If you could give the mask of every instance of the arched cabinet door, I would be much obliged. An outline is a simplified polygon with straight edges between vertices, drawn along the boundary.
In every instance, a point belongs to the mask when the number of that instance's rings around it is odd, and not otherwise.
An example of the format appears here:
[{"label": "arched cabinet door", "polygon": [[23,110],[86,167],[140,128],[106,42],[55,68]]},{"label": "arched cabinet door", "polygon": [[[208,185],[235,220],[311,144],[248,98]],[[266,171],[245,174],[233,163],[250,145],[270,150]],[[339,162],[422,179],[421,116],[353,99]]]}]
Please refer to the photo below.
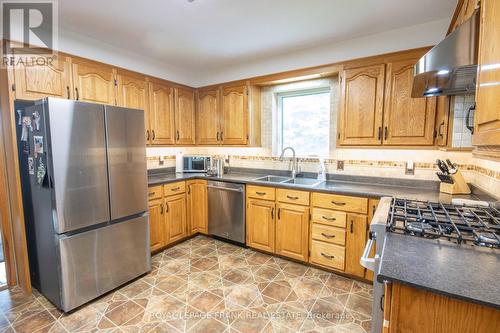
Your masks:
[{"label": "arched cabinet door", "polygon": [[73,99],[89,102],[99,103],[103,104],[116,105],[115,80],[115,76],[114,69],[110,66],[105,65],[89,61],[77,59],[72,59],[72,71],[74,87],[73,88]]},{"label": "arched cabinet door", "polygon": [[341,106],[339,114],[339,122],[338,145],[380,145],[382,142],[382,134],[383,108],[385,65],[381,64],[352,69],[344,70],[341,79],[341,87],[342,91],[341,100]]},{"label": "arched cabinet door", "polygon": [[222,114],[221,125],[222,129],[221,134],[223,144],[228,145],[246,145],[248,141],[248,88],[246,84],[239,86],[228,86],[222,88]]}]

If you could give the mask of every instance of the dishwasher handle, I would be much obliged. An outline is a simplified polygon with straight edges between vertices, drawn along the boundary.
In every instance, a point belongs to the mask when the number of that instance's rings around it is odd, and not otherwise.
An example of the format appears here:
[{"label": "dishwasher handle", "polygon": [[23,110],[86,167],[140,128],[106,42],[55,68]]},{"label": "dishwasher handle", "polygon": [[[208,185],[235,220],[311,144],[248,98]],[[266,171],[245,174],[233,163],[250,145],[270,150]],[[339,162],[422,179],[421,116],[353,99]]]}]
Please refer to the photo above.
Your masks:
[{"label": "dishwasher handle", "polygon": [[238,192],[242,193],[244,191],[241,189],[235,188],[219,187],[220,186],[207,185],[207,188],[211,188],[216,189],[229,191]]}]

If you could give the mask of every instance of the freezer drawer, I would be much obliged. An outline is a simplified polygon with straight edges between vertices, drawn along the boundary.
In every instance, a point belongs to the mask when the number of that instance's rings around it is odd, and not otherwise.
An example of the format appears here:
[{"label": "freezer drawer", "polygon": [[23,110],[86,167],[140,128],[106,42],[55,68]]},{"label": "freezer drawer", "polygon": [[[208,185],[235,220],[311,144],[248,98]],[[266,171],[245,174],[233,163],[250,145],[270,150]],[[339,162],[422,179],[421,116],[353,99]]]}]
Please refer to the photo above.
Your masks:
[{"label": "freezer drawer", "polygon": [[67,237],[62,236],[59,240],[59,246],[61,262],[61,300],[60,308],[65,311],[69,311],[101,295],[150,270],[151,265],[148,216],[145,215],[101,228]]}]

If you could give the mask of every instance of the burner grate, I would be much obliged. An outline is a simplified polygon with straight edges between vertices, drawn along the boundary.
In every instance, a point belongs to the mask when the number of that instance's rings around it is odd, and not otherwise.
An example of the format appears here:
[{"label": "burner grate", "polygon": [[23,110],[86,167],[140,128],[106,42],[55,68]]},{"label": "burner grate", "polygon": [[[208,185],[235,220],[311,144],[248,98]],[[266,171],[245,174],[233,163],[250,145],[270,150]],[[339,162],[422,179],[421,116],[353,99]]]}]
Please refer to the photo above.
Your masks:
[{"label": "burner grate", "polygon": [[500,211],[493,207],[461,206],[425,201],[410,200],[393,198],[391,208],[386,227],[388,231],[401,233],[428,238],[443,238],[460,244],[464,243],[491,247],[500,248]]}]

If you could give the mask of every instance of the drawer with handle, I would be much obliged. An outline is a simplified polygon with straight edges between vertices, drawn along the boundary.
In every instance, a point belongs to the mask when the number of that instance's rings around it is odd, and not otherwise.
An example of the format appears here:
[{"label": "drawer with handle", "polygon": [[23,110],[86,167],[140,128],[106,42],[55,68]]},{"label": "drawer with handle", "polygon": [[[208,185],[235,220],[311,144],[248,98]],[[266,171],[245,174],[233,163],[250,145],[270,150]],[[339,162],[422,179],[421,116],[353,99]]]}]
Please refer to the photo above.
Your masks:
[{"label": "drawer with handle", "polygon": [[318,208],[312,208],[312,222],[317,223],[333,226],[341,228],[346,228],[346,213],[344,212],[329,210]]},{"label": "drawer with handle", "polygon": [[151,187],[148,188],[148,200],[161,199],[163,196],[163,188],[160,184],[159,186],[155,186]]},{"label": "drawer with handle", "polygon": [[266,187],[261,186],[247,185],[246,189],[247,195],[248,197],[253,198],[266,200],[270,200],[274,201],[275,199],[275,190],[274,188]]},{"label": "drawer with handle", "polygon": [[341,246],[322,242],[320,241],[312,240],[310,262],[314,264],[318,264],[324,266],[339,270],[344,270],[345,260],[345,248]]},{"label": "drawer with handle", "polygon": [[345,245],[346,235],[346,230],[344,229],[333,227],[312,223],[311,235],[312,239],[340,245]]},{"label": "drawer with handle", "polygon": [[301,191],[286,189],[277,189],[277,201],[285,203],[297,204],[300,205],[309,205],[309,197],[310,193],[305,191]]},{"label": "drawer with handle", "polygon": [[173,195],[181,193],[184,193],[186,189],[185,186],[185,182],[183,181],[181,182],[177,182],[169,184],[165,184],[164,187],[164,195],[167,196]]},{"label": "drawer with handle", "polygon": [[368,198],[363,198],[331,194],[319,193],[313,193],[312,198],[312,203],[314,207],[324,208],[336,210],[367,214],[368,204]]}]

